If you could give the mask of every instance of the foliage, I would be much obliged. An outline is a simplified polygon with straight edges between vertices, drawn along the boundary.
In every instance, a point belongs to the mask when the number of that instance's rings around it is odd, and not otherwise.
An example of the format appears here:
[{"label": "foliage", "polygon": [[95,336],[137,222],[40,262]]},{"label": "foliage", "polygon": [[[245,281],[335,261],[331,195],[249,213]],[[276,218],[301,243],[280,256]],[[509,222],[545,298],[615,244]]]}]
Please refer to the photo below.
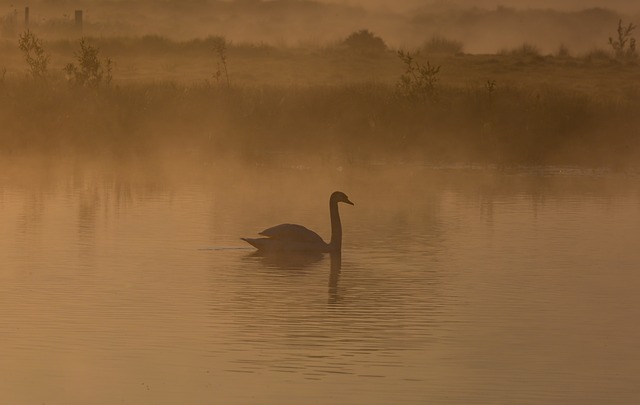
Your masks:
[{"label": "foliage", "polygon": [[18,25],[17,22],[17,16],[18,14],[16,8],[10,12],[4,15],[5,16],[0,16],[0,36],[11,37],[15,36],[16,29]]},{"label": "foliage", "polygon": [[453,55],[462,53],[463,47],[463,43],[459,41],[449,39],[439,36],[434,36],[422,45],[421,50],[428,54],[434,54]]},{"label": "foliage", "polygon": [[617,33],[617,40],[609,36],[609,43],[615,51],[615,54],[618,59],[633,59],[637,58],[636,42],[635,38],[631,36],[632,31],[637,27],[631,23],[627,26],[622,26],[622,20],[620,19],[618,24]]},{"label": "foliage", "polygon": [[607,62],[611,60],[611,56],[610,52],[603,49],[597,48],[591,50],[584,55],[584,59],[588,62],[596,62],[598,61]]},{"label": "foliage", "polygon": [[[280,49],[273,53],[210,40],[182,42],[119,38],[96,38],[89,42],[103,50],[92,59],[100,63],[102,52],[144,53],[149,43],[159,43],[156,57],[147,58],[143,76],[136,74],[118,86],[104,91],[81,91],[69,86],[60,86],[52,80],[46,86],[27,79],[18,79],[11,61],[0,60],[0,78],[3,64],[7,63],[6,79],[0,86],[0,153],[38,150],[66,153],[72,150],[139,154],[172,151],[180,147],[208,161],[219,153],[251,157],[282,154],[304,157],[372,159],[414,158],[429,162],[481,162],[599,164],[640,161],[640,144],[638,137],[640,98],[633,82],[636,69],[619,69],[619,62],[609,63],[614,51],[608,50],[609,60],[594,69],[575,56],[524,69],[514,68],[512,58],[489,55],[468,55],[447,59],[444,75],[430,55],[389,51],[374,58],[330,58],[294,48]],[[159,55],[169,58],[196,58],[199,63],[208,63],[209,78],[219,56],[219,88],[190,80],[193,76],[164,81],[167,76],[148,76],[145,69],[158,63]],[[248,70],[262,65],[260,72],[251,77],[239,69],[238,84],[226,89],[225,64],[228,52],[244,61]],[[78,42],[46,42],[47,50],[70,56],[78,49]],[[292,87],[288,70],[282,66],[294,66],[302,77],[323,74]],[[22,54],[13,43],[14,59],[22,64]],[[583,86],[594,79],[602,86]],[[80,61],[70,60],[80,73]],[[202,68],[194,73],[201,78]]]},{"label": "foliage", "polygon": [[508,50],[501,50],[499,53],[502,55],[506,55],[520,57],[532,57],[537,58],[541,56],[539,48],[529,43],[523,43],[523,44],[515,48]]},{"label": "foliage", "polygon": [[19,36],[19,49],[23,52],[26,62],[29,67],[29,72],[32,77],[36,79],[44,79],[47,75],[47,69],[50,57],[48,53],[46,53],[43,47],[41,39],[39,38],[28,29]]},{"label": "foliage", "polygon": [[227,44],[226,40],[222,37],[216,37],[211,39],[214,41],[213,46],[213,51],[217,54],[218,58],[217,65],[217,69],[214,73],[214,77],[218,85],[223,75],[223,73],[226,80],[226,84],[227,88],[230,88],[230,83],[227,66]]},{"label": "foliage", "polygon": [[571,55],[569,48],[566,45],[562,44],[558,47],[557,53],[557,57],[562,58],[569,58]]},{"label": "foliage", "polygon": [[363,52],[380,52],[385,51],[387,47],[383,39],[366,29],[362,29],[351,34],[344,40],[344,44],[351,50]]},{"label": "foliage", "polygon": [[405,65],[405,71],[401,76],[397,86],[398,90],[405,96],[412,99],[418,99],[425,100],[435,94],[436,84],[438,80],[437,76],[440,70],[440,66],[432,66],[428,60],[425,65],[416,60],[417,53],[413,55],[409,52],[400,50],[396,53]]},{"label": "foliage", "polygon": [[637,165],[640,149],[636,129],[640,123],[640,98],[598,97],[580,92],[502,85],[492,92],[490,85],[460,88],[441,86],[438,90],[438,101],[425,108],[409,99],[398,98],[394,85],[376,83],[299,87],[284,86],[256,87],[237,86],[222,92],[210,86],[163,82],[124,84],[109,91],[83,92],[82,98],[69,86],[33,86],[32,81],[6,81],[0,94],[0,152],[41,151],[48,153],[111,153],[118,154],[174,153],[178,150],[189,150],[190,156],[210,162],[214,156],[242,156],[257,159],[288,154],[303,159],[313,156],[331,159],[417,159],[428,162],[482,162],[508,164],[599,164],[627,162]]},{"label": "foliage", "polygon": [[485,82],[485,87],[488,93],[490,93],[490,94],[495,92],[497,83],[496,80],[492,79],[490,79]]},{"label": "foliage", "polygon": [[109,85],[112,80],[112,60],[108,58],[101,60],[99,58],[99,48],[93,46],[87,43],[86,38],[80,39],[80,50],[74,53],[78,64],[68,63],[64,69],[71,81],[80,86],[93,87],[97,87],[102,83]]}]

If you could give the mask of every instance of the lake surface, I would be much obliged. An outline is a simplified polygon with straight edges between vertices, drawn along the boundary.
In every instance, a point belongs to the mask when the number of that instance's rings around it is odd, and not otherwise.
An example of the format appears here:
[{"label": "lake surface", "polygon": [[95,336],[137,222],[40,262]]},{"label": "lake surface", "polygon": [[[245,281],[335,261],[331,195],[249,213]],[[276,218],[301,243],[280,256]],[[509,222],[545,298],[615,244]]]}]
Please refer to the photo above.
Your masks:
[{"label": "lake surface", "polygon": [[[634,175],[556,168],[500,171],[471,168],[426,168],[417,166],[283,167],[210,162],[187,165],[46,161],[36,159],[3,161],[0,181],[0,402],[10,404],[537,404],[640,404],[640,177]],[[286,260],[258,256],[240,239],[282,222],[301,223],[329,239],[328,197],[333,190],[344,190],[356,206],[340,205],[345,236],[342,255]]]}]

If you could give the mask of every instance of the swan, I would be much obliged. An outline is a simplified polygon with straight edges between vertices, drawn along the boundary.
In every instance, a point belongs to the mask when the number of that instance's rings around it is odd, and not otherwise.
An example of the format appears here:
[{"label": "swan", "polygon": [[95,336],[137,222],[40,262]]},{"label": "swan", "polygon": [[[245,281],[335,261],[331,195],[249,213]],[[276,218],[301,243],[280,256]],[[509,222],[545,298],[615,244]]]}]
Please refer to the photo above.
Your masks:
[{"label": "swan", "polygon": [[331,228],[331,241],[327,243],[315,232],[303,226],[295,224],[281,224],[267,229],[259,233],[265,238],[240,238],[263,252],[289,252],[322,253],[340,252],[342,241],[342,230],[338,207],[338,203],[345,203],[350,205],[354,205],[343,192],[337,191],[331,194],[329,201]]}]

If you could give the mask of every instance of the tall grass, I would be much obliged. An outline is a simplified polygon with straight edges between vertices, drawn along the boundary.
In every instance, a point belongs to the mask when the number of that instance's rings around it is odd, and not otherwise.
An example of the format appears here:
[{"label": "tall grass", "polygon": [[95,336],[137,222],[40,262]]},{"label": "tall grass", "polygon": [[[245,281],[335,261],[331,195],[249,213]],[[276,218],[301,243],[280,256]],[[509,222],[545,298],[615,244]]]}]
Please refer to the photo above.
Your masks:
[{"label": "tall grass", "polygon": [[429,55],[431,54],[438,55],[452,55],[461,54],[463,51],[463,43],[460,41],[449,39],[438,35],[432,37],[427,41],[423,44],[420,50]]},{"label": "tall grass", "polygon": [[524,43],[519,46],[515,48],[509,49],[503,49],[499,51],[499,55],[506,55],[516,57],[522,57],[539,58],[542,56],[540,51],[538,47],[532,44],[528,43]]},{"label": "tall grass", "polygon": [[441,86],[437,102],[425,104],[403,96],[392,84],[364,83],[350,85],[295,87],[273,86],[253,87],[176,84],[171,82],[106,87],[95,89],[68,86],[63,83],[46,84],[23,80],[6,82],[0,95],[0,147],[3,153],[26,151],[147,154],[168,149],[193,152],[203,159],[231,154],[259,160],[278,155],[359,161],[386,159],[416,159],[429,162],[448,162],[602,164],[624,161],[634,163],[640,155],[640,142],[638,138],[640,98],[610,101],[595,99],[583,94],[550,89],[536,92],[514,87],[497,87],[489,91],[482,85],[464,88]]}]

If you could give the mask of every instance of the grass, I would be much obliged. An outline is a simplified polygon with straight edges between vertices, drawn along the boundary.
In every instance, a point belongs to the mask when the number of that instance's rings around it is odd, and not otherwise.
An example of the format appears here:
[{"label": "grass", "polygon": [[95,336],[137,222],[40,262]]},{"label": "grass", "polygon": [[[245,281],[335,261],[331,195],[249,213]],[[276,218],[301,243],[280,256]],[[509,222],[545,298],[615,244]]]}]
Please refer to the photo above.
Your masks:
[{"label": "grass", "polygon": [[[59,41],[43,45],[51,50],[50,81],[40,82],[28,79],[23,60],[7,58],[7,72],[0,86],[0,153],[11,154],[32,152],[132,155],[160,153],[168,150],[193,154],[194,158],[208,160],[223,156],[240,156],[256,161],[284,158],[358,162],[386,160],[458,163],[615,165],[635,164],[640,156],[640,122],[639,72],[636,65],[607,60],[596,63],[583,57],[533,55],[524,47],[515,54],[429,56],[430,64],[443,67],[438,74],[437,97],[418,100],[403,96],[396,86],[405,68],[394,52],[366,55],[328,48],[305,49],[229,44],[227,54],[231,86],[216,84],[211,78],[216,69],[216,53],[202,44],[208,40],[181,43],[155,38],[89,40],[100,48],[100,55],[114,59],[113,85],[96,88],[72,87],[62,79],[62,67],[71,60],[78,43]],[[137,70],[126,70],[136,64]]]},{"label": "grass", "polygon": [[421,46],[421,51],[429,55],[452,55],[461,54],[463,51],[463,43],[460,41],[448,39],[440,36],[433,36]]},{"label": "grass", "polygon": [[400,97],[393,86],[372,83],[335,86],[247,88],[204,85],[187,86],[171,82],[134,85],[98,89],[70,88],[64,85],[52,86],[24,82],[4,84],[0,99],[3,108],[0,119],[7,124],[0,133],[0,141],[6,153],[32,150],[85,153],[150,153],[165,149],[196,150],[202,159],[232,154],[260,160],[269,155],[323,156],[328,160],[364,161],[386,159],[415,159],[433,162],[477,162],[511,164],[605,164],[636,159],[640,150],[637,132],[640,120],[634,112],[640,107],[639,99],[607,103],[579,94],[552,90],[534,93],[514,88],[498,88],[490,93],[484,88],[442,88],[437,102],[418,103]]}]

